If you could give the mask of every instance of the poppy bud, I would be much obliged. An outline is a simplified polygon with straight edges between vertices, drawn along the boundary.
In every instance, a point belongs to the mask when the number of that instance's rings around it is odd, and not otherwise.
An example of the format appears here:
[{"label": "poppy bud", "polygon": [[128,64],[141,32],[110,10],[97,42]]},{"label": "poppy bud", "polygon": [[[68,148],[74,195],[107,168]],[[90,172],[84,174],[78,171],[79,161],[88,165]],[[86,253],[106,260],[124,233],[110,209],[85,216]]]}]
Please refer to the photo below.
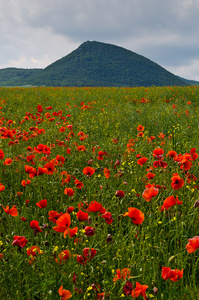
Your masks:
[{"label": "poppy bud", "polygon": [[85,234],[88,236],[93,236],[95,233],[95,228],[93,227],[87,226],[83,229],[85,230]]},{"label": "poppy bud", "polygon": [[198,206],[199,208],[199,200],[196,200],[194,204],[194,208],[195,210]]},{"label": "poppy bud", "polygon": [[111,234],[108,234],[107,237],[106,241],[107,243],[112,242],[113,242],[113,239]]}]

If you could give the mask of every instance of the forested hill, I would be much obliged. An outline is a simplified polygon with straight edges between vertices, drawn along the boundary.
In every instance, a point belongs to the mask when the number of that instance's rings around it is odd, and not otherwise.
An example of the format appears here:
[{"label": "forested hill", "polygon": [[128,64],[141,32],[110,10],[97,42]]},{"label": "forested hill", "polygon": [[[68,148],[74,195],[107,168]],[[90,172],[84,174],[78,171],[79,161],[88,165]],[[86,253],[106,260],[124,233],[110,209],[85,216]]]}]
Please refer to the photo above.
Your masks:
[{"label": "forested hill", "polygon": [[139,86],[172,86],[176,85],[181,86],[188,85],[188,82],[171,73],[156,63],[142,56],[124,48],[109,44],[93,41],[87,41],[82,44],[75,50],[66,56],[56,61],[44,69],[21,69],[9,68],[0,70],[0,86],[16,86],[20,85],[47,86],[104,86],[130,87]]}]

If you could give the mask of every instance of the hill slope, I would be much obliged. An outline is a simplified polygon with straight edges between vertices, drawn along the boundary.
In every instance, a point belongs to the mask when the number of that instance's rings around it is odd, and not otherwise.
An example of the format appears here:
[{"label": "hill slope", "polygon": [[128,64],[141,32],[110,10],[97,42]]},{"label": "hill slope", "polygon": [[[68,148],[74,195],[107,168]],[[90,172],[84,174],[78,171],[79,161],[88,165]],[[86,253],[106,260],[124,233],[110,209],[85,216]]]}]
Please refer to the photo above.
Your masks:
[{"label": "hill slope", "polygon": [[[182,85],[187,85],[187,82],[164,69],[159,65],[144,57],[124,48],[109,44],[92,41],[94,42],[87,41],[79,46],[79,47],[68,55],[50,65],[43,70],[39,69],[35,70],[32,74],[24,74],[24,78],[20,78],[13,80],[13,85],[24,85],[24,84],[52,86],[115,86],[122,87],[145,86]],[[2,70],[0,70],[0,85],[2,85],[2,78],[1,74]],[[4,80],[4,86],[6,81]]]}]

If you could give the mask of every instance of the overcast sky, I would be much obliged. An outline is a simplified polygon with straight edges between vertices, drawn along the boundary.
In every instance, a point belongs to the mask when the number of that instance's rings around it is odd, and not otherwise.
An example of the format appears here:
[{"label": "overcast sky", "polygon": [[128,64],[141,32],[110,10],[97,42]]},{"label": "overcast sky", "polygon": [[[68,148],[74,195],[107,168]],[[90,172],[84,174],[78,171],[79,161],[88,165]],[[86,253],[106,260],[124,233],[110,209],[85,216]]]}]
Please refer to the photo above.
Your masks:
[{"label": "overcast sky", "polygon": [[189,79],[199,80],[199,0],[0,0],[0,69],[9,67],[28,68],[44,68],[55,61],[65,56],[74,50],[81,44],[86,41],[98,41],[117,45],[142,55],[157,63],[174,74]]}]

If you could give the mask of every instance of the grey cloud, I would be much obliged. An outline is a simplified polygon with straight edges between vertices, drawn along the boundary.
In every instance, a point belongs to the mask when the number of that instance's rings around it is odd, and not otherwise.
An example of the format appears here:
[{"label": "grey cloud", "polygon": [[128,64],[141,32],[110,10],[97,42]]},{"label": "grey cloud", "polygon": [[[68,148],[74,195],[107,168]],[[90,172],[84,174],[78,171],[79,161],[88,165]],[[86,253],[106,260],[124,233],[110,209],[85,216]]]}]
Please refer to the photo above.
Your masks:
[{"label": "grey cloud", "polygon": [[87,40],[95,40],[115,44],[121,46],[145,56],[158,63],[164,67],[169,66],[181,72],[187,72],[189,66],[194,69],[194,76],[197,76],[197,71],[193,63],[199,60],[198,50],[199,46],[198,31],[199,19],[198,21],[199,9],[199,4],[198,0],[125,0],[83,0],[78,0],[74,1],[68,0],[0,0],[1,7],[0,14],[0,30],[1,38],[0,61],[0,67],[9,62],[20,62],[24,57],[24,63],[29,61],[31,68],[37,60],[37,67],[44,64],[59,58],[57,55],[64,56],[77,47],[78,45]]}]

